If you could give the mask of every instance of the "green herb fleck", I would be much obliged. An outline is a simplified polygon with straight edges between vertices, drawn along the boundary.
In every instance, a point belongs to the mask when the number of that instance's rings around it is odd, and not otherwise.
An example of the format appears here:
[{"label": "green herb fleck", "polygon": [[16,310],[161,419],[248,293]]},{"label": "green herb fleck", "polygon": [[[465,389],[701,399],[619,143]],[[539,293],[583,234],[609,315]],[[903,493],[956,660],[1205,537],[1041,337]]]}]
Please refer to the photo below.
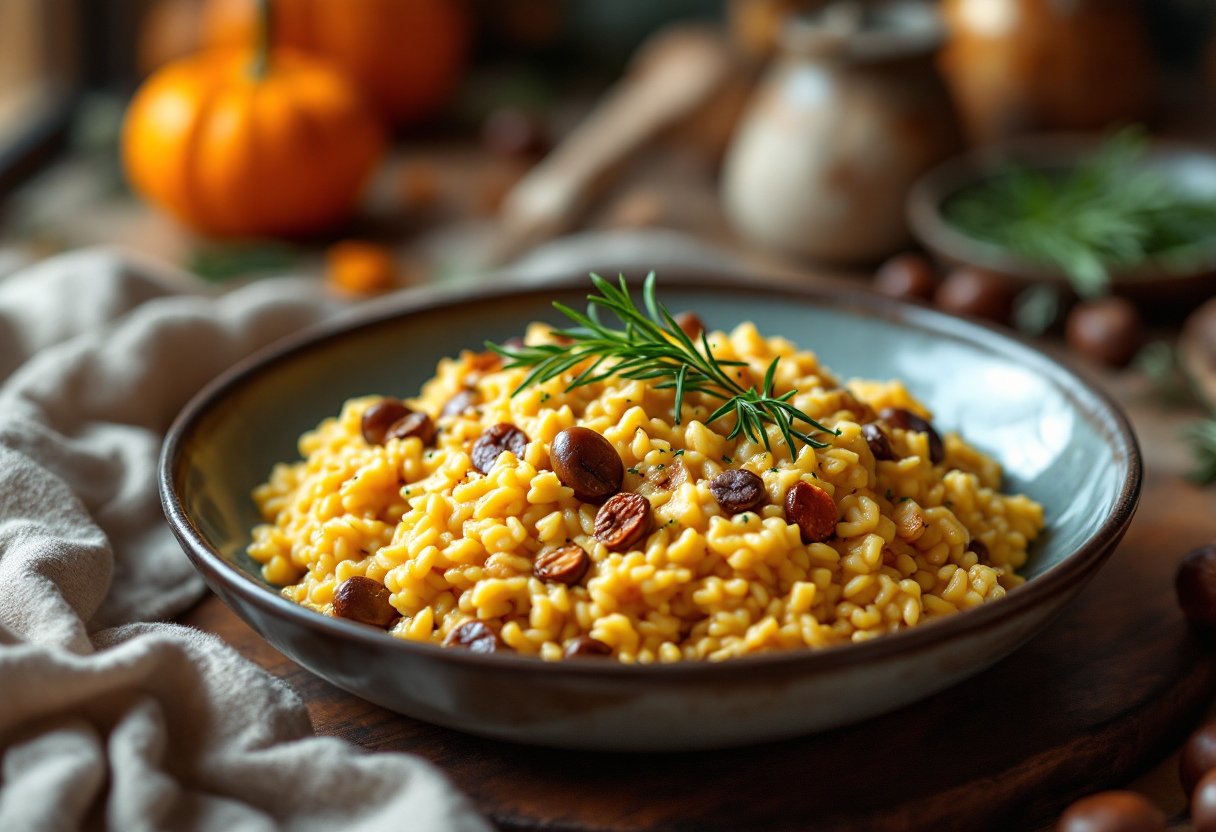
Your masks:
[{"label": "green herb fleck", "polygon": [[887,489],[886,492],[886,498],[889,502],[893,499],[893,493],[891,489]]},{"label": "green herb fleck", "polygon": [[674,456],[677,457],[684,455],[685,451],[684,449],[681,449],[674,452]]},{"label": "green herb fleck", "polygon": [[723,455],[721,459],[724,463],[728,464],[728,465],[733,463],[733,459],[726,455]]},{"label": "green herb fleck", "polygon": [[638,475],[639,473],[638,469],[632,467],[627,469],[627,472],[631,474]]},{"label": "green herb fleck", "polygon": [[899,502],[902,503],[909,501],[911,498],[907,496],[900,498]]}]

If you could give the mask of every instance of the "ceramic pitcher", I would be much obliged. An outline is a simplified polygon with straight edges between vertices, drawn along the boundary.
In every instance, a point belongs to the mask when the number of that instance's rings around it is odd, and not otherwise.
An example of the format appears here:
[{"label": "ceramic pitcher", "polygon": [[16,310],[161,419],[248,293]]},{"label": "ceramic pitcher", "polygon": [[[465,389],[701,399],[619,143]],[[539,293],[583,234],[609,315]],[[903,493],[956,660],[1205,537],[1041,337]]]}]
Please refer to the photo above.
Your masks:
[{"label": "ceramic pitcher", "polygon": [[867,263],[896,252],[910,242],[904,219],[904,197],[917,177],[961,147],[960,133],[949,98],[932,59],[944,36],[934,5],[921,2],[894,2],[881,5],[835,4],[813,14],[791,18],[782,35],[782,52],[760,84],[727,152],[722,179],[723,203],[731,223],[742,237],[771,251],[838,263]]}]

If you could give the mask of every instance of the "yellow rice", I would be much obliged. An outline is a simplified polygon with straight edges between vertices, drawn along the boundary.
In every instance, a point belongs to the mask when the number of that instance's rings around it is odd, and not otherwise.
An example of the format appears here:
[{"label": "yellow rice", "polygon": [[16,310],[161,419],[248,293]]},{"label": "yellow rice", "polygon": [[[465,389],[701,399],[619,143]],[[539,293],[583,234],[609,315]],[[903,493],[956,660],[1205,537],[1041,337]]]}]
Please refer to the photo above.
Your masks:
[{"label": "yellow rice", "polygon": [[[474,618],[486,623],[514,651],[556,661],[573,638],[586,634],[610,646],[621,662],[720,660],[766,651],[859,642],[999,599],[1023,580],[1014,572],[1026,563],[1028,545],[1043,529],[1042,507],[1026,497],[1000,494],[1000,465],[953,434],[944,436],[945,461],[931,465],[926,434],[890,429],[896,460],[876,462],[861,432],[862,413],[893,406],[930,418],[900,382],[851,381],[844,387],[809,353],[780,338],[764,339],[749,322],[709,336],[717,359],[746,361],[745,387],[761,379],[772,358],[781,356],[775,390],[798,389],[794,405],[840,433],[825,450],[800,446],[794,462],[774,429],[771,453],[741,436],[730,442],[731,419],[702,423],[720,403],[696,393],[685,397],[682,425],[673,424],[674,391],[616,377],[567,393],[568,375],[510,396],[527,371],[498,369],[473,352],[440,361],[436,375],[407,406],[435,417],[440,433],[431,449],[415,437],[370,446],[361,435],[361,413],[381,397],[356,398],[299,440],[302,462],[280,464],[253,494],[266,523],[255,528],[249,553],[288,599],[330,615],[336,586],[353,575],[382,581],[401,617],[388,631],[397,638],[440,644],[452,629]],[[577,423],[602,434],[615,446],[628,470],[622,490],[644,493],[654,506],[654,530],[635,551],[611,553],[592,536],[597,506],[580,503],[551,470],[548,447],[558,432]],[[839,508],[836,536],[826,543],[802,544],[798,527],[785,522],[784,494],[801,479],[831,493]],[[762,476],[769,500],[756,511],[726,517],[709,490],[710,480],[732,465]],[[571,540],[584,548],[593,562],[581,585],[546,584],[531,575],[536,554]],[[515,424],[532,439],[521,460],[504,451],[487,476],[473,470],[469,450],[484,429],[501,421]],[[474,413],[438,418],[445,402],[466,386],[477,389],[481,402]],[[678,461],[687,471],[687,481],[668,492],[647,480]],[[527,342],[547,341],[548,328],[533,324]],[[984,563],[967,546],[974,537],[988,548]]]}]

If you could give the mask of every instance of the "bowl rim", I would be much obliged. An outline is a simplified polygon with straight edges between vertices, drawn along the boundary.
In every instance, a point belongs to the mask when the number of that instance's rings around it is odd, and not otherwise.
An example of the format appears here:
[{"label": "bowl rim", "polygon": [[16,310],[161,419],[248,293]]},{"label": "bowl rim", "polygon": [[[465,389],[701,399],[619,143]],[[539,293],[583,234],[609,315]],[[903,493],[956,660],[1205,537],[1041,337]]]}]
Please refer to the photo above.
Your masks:
[{"label": "bowl rim", "polygon": [[[261,374],[365,329],[438,310],[510,297],[542,296],[588,287],[586,275],[541,281],[505,280],[486,287],[433,287],[412,291],[371,308],[362,307],[272,343],[231,367],[200,390],[181,411],[166,434],[158,467],[158,482],[163,510],[173,532],[195,567],[213,587],[217,584],[265,614],[303,628],[313,635],[357,642],[371,650],[397,651],[405,656],[504,671],[621,678],[723,677],[741,673],[814,673],[863,664],[888,656],[926,650],[961,635],[999,627],[1039,604],[1084,582],[1105,562],[1130,523],[1140,497],[1144,470],[1137,439],[1118,403],[1079,374],[1014,333],[986,324],[859,290],[820,286],[794,286],[732,273],[674,267],[663,270],[663,286],[793,300],[887,320],[1014,359],[1051,379],[1085,416],[1096,420],[1124,474],[1118,495],[1104,523],[1073,552],[996,603],[866,641],[813,650],[774,651],[723,661],[685,661],[644,665],[596,661],[549,662],[513,653],[480,654],[394,638],[364,625],[324,615],[290,601],[258,583],[209,544],[188,515],[178,491],[178,475],[185,470],[185,452],[201,422],[235,390],[256,382]],[[1078,389],[1098,406],[1083,408]]]},{"label": "bowl rim", "polygon": [[[987,178],[1005,162],[1016,161],[1032,168],[1044,169],[1071,166],[1100,147],[1104,135],[1092,133],[1063,132],[1026,135],[979,148],[951,158],[925,173],[913,185],[906,198],[905,218],[914,236],[923,246],[951,263],[973,266],[1028,281],[1048,281],[1072,286],[1068,276],[1061,267],[1036,262],[993,243],[974,238],[951,226],[942,216],[942,207],[950,197]],[[1111,284],[1124,286],[1163,281],[1184,281],[1205,275],[1216,269],[1216,246],[1197,257],[1191,268],[1177,268],[1159,260],[1150,260],[1139,266],[1111,273]],[[1144,161],[1151,162],[1183,157],[1201,158],[1216,168],[1216,153],[1194,143],[1153,137],[1147,145]]]}]

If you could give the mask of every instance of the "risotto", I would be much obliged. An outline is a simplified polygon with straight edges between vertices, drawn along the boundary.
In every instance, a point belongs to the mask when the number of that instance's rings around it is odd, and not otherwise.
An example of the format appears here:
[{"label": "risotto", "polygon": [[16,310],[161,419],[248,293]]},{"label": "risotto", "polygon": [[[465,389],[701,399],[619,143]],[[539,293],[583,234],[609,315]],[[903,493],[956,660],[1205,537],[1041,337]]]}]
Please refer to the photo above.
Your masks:
[{"label": "risotto", "polygon": [[[705,333],[715,357],[747,386],[758,384],[777,357],[771,388],[831,431],[816,435],[827,447],[789,446],[782,432],[769,425],[770,450],[744,431],[732,438],[734,414],[708,421],[722,401],[685,390],[678,425],[675,390],[614,374],[568,391],[579,365],[543,383],[524,385],[528,368],[507,368],[495,352],[470,352],[442,361],[417,398],[402,401],[377,395],[354,399],[299,440],[302,461],[278,465],[253,495],[266,523],[255,528],[249,553],[285,597],[309,608],[384,629],[396,638],[485,652],[508,650],[549,660],[602,656],[633,663],[721,660],[767,651],[823,647],[866,640],[998,600],[1024,580],[1016,574],[1044,523],[1042,507],[1024,496],[1000,494],[1001,467],[955,434],[937,435],[927,410],[897,381],[837,380],[811,353],[744,323],[729,333]],[[524,340],[530,346],[559,340],[547,326],[534,324]]]}]

